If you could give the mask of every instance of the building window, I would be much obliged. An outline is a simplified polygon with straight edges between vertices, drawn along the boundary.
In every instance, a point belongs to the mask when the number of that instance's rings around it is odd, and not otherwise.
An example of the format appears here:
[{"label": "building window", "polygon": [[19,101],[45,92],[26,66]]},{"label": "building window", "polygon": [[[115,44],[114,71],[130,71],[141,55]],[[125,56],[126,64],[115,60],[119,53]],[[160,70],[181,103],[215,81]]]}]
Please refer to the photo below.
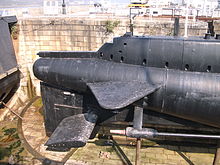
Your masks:
[{"label": "building window", "polygon": [[55,6],[55,1],[52,1],[52,6]]}]

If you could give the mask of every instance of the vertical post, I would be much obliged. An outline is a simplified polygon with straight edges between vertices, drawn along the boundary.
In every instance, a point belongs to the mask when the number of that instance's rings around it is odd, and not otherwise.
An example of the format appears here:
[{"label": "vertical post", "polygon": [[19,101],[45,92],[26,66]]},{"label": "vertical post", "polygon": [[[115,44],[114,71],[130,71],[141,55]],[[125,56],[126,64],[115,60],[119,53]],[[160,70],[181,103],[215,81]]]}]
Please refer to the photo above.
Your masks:
[{"label": "vertical post", "polygon": [[185,32],[184,37],[188,37],[188,11],[189,5],[188,0],[186,2],[186,10],[185,23]]},{"label": "vertical post", "polygon": [[[138,130],[142,130],[143,120],[143,108],[138,106],[135,106],[134,111],[133,127],[134,128]],[[141,138],[137,138],[136,143],[136,154],[135,165],[140,165],[141,163],[140,158],[141,142]]]},{"label": "vertical post", "polygon": [[134,115],[133,124],[133,128],[134,128],[138,130],[142,130],[143,116],[143,108],[138,106],[135,106],[134,109]]},{"label": "vertical post", "polygon": [[176,9],[172,8],[172,18],[174,18],[175,14],[175,10]]},{"label": "vertical post", "polygon": [[178,36],[179,34],[179,18],[176,17],[175,19],[174,26],[174,36]]},{"label": "vertical post", "polygon": [[133,36],[133,21],[132,12],[132,8],[130,8],[130,31]]},{"label": "vertical post", "polygon": [[197,9],[196,21],[198,21],[199,13],[199,9]]},{"label": "vertical post", "polygon": [[136,154],[135,165],[141,165],[140,157],[141,143],[141,138],[137,138],[136,143]]},{"label": "vertical post", "polygon": [[210,33],[213,38],[215,36],[214,25],[214,21],[213,20],[210,22],[208,22],[208,29],[207,33]]},{"label": "vertical post", "polygon": [[66,7],[65,0],[63,0],[62,7],[62,14],[66,14]]}]

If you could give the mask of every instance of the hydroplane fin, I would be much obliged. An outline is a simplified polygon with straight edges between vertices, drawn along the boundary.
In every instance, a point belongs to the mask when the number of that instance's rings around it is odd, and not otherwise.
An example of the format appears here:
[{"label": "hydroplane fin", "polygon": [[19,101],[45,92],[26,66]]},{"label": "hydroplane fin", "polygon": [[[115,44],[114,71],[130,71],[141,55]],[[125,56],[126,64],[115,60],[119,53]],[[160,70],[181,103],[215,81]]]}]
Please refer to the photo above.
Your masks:
[{"label": "hydroplane fin", "polygon": [[72,116],[67,117],[62,120],[49,139],[46,143],[45,145],[49,147],[48,150],[66,151],[70,149],[70,148],[74,148],[83,147],[87,142],[92,132],[97,120],[97,115],[93,114],[95,113],[89,112],[91,113],[80,114]]},{"label": "hydroplane fin", "polygon": [[160,85],[155,85],[145,82],[132,81],[130,82],[107,82],[91,83],[87,83],[88,87],[89,87],[96,98],[101,107],[107,109],[118,109],[123,108],[154,92],[156,90],[162,86]]}]

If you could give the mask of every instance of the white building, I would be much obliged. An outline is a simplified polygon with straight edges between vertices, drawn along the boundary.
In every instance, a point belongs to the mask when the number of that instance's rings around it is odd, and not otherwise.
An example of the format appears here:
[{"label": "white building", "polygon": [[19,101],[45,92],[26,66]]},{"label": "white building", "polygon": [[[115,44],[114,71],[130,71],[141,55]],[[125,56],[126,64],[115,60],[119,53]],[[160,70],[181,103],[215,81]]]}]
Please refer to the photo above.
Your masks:
[{"label": "white building", "polygon": [[89,13],[111,13],[113,12],[111,7],[112,5],[110,0],[98,0],[94,1],[92,1],[93,3],[92,5],[95,7],[91,8],[90,9]]},{"label": "white building", "polygon": [[[189,7],[188,14],[192,16],[198,16],[215,17],[219,17],[219,15],[216,10],[218,8],[218,4],[220,3],[220,0],[186,0],[182,0],[182,8],[181,6],[183,13],[186,13],[186,3],[188,3]],[[217,2],[219,1],[219,3]]]},{"label": "white building", "polygon": [[44,0],[43,8],[44,14],[45,15],[58,15],[59,13],[59,7],[60,9],[59,5],[59,1],[57,0]]},{"label": "white building", "polygon": [[218,0],[218,8],[220,8],[220,0]]},{"label": "white building", "polygon": [[150,7],[154,8],[165,7],[171,6],[170,5],[172,2],[172,0],[149,0],[148,3],[150,6]]},{"label": "white building", "polygon": [[190,4],[192,8],[194,8],[199,11],[199,15],[206,16],[213,16],[214,14],[214,12],[218,6],[218,1],[216,0],[201,0],[199,1],[195,0],[191,0]]},{"label": "white building", "polygon": [[[192,8],[198,9],[198,10],[202,11],[202,14],[205,15],[210,15],[218,6],[218,1],[216,0],[188,0],[189,7]],[[184,0],[183,3],[186,4],[187,0]]]}]

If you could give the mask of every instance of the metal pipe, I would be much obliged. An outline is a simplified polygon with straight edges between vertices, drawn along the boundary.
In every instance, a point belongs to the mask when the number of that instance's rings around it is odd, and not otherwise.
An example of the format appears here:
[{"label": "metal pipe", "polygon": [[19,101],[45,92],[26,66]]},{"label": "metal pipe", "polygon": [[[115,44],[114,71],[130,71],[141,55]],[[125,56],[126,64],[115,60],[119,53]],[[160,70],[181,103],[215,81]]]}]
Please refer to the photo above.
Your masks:
[{"label": "metal pipe", "polygon": [[191,134],[177,133],[168,133],[160,132],[159,134],[159,132],[154,135],[156,136],[166,136],[181,137],[196,138],[205,138],[216,139],[220,139],[220,136],[216,135],[209,135],[195,134]]},{"label": "metal pipe", "polygon": [[128,157],[127,156],[120,147],[118,143],[113,139],[112,138],[113,145],[112,146],[116,153],[120,158],[122,160],[123,164],[129,165],[133,165],[132,164]]},{"label": "metal pipe", "polygon": [[201,138],[216,139],[220,139],[220,135],[211,135],[195,134],[191,134],[177,133],[173,133],[157,132],[156,130],[152,129],[144,128],[141,130],[134,129],[130,127],[127,127],[126,131],[124,130],[110,130],[110,133],[117,134],[125,135],[130,137],[141,138],[153,138],[157,136],[164,136],[177,137],[194,138]]},{"label": "metal pipe", "polygon": [[1,100],[0,101],[0,106],[1,104],[6,108],[12,113],[18,117],[22,120],[24,119],[17,113],[9,107]]},{"label": "metal pipe", "polygon": [[136,154],[135,165],[140,165],[141,164],[140,157],[141,143],[141,139],[139,138],[137,138],[136,145]]}]

